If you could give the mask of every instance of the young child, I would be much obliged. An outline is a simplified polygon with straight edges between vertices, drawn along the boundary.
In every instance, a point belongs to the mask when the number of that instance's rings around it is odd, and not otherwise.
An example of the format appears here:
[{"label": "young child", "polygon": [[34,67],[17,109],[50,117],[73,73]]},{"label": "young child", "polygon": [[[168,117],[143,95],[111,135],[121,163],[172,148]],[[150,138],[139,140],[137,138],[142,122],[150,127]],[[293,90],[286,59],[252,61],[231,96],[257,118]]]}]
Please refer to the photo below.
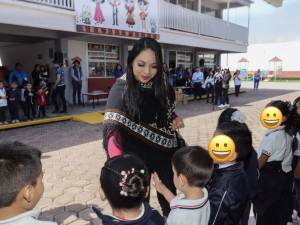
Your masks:
[{"label": "young child", "polygon": [[32,89],[32,84],[30,83],[28,83],[24,93],[25,99],[26,110],[27,118],[30,120],[34,119],[36,114],[35,103],[35,97],[34,93]]},{"label": "young child", "polygon": [[210,204],[208,200],[208,193],[205,186],[211,177],[213,170],[213,161],[206,150],[200,147],[194,146],[196,147],[186,147],[182,148],[175,153],[172,159],[172,164],[174,175],[173,180],[176,188],[182,193],[176,196],[161,182],[157,174],[154,172],[153,178],[156,190],[160,193],[170,202],[171,211],[167,219],[167,225],[207,225],[209,220],[210,210]]},{"label": "young child", "polygon": [[2,81],[0,81],[0,125],[3,124],[7,124],[6,117],[7,100],[7,96],[6,91],[4,84],[4,82]]},{"label": "young child", "polygon": [[36,149],[17,142],[12,142],[14,143],[0,144],[0,224],[11,225],[55,225],[56,223],[39,221],[36,219],[40,213],[31,210],[36,206],[42,195],[44,190],[42,166],[41,161],[41,152]]},{"label": "young child", "polygon": [[38,111],[38,117],[40,117],[42,112],[44,118],[45,116],[46,118],[46,108],[45,110],[46,102],[46,98],[47,92],[45,92],[42,86],[40,86],[36,94],[37,99]]},{"label": "young child", "polygon": [[254,208],[257,214],[257,225],[281,225],[286,224],[291,219],[292,207],[292,151],[291,147],[292,141],[292,137],[289,133],[291,129],[290,116],[290,102],[274,101],[265,106],[273,106],[279,109],[283,115],[282,119],[282,123],[280,127],[275,129],[268,129],[263,137],[259,148],[258,149],[258,158],[260,172],[258,192],[254,202]]},{"label": "young child", "polygon": [[241,143],[245,144],[241,147],[245,148],[249,148],[249,155],[245,157],[244,164],[244,169],[246,173],[248,179],[248,183],[250,188],[250,200],[249,200],[243,216],[242,221],[239,225],[248,225],[249,218],[251,207],[251,203],[256,195],[258,187],[258,179],[259,175],[257,155],[252,143],[252,136],[251,132],[246,124],[246,118],[245,114],[238,110],[234,108],[228,108],[222,112],[218,120],[218,125],[219,127],[222,123],[235,121],[240,123],[244,126],[243,131],[243,136],[239,139],[242,141],[237,142],[237,144]]},{"label": "young child", "polygon": [[300,97],[298,97],[294,102],[293,106],[292,115],[291,114],[293,121],[293,143],[292,147],[293,151],[293,159],[292,163],[293,173],[294,174],[293,179],[293,210],[292,219],[294,223],[300,223]]},{"label": "young child", "polygon": [[19,121],[19,111],[18,113],[19,103],[18,105],[20,98],[20,92],[18,88],[18,84],[15,80],[11,85],[11,88],[8,93],[8,106],[11,118],[11,122],[14,123],[20,122]]},{"label": "young child", "polygon": [[212,225],[221,225],[228,224],[237,225],[241,223],[248,203],[250,198],[250,194],[247,175],[245,171],[243,162],[248,156],[251,150],[248,146],[251,144],[245,138],[248,134],[249,130],[245,125],[235,121],[230,122],[224,122],[219,125],[215,133],[215,136],[220,135],[225,135],[231,138],[235,144],[236,151],[234,156],[228,161],[221,164],[216,164],[212,179],[208,185],[209,200],[211,207],[211,212],[209,224]]},{"label": "young child", "polygon": [[101,184],[100,195],[102,200],[107,199],[112,209],[112,216],[102,214],[97,208],[92,208],[102,221],[102,225],[165,225],[164,220],[156,210],[152,209],[146,201],[146,199],[149,194],[149,188],[150,178],[145,165],[141,160],[134,156],[125,154],[125,155],[115,157],[107,161],[102,169],[100,177],[100,186]]}]

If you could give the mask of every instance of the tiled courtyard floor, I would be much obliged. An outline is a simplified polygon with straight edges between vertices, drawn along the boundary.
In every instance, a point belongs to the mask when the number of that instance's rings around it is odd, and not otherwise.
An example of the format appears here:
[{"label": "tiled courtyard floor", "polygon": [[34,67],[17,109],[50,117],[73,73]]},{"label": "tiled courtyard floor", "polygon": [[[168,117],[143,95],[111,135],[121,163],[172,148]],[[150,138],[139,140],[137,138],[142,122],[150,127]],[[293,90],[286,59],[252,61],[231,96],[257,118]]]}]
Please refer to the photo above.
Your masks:
[{"label": "tiled courtyard floor", "polygon": [[[102,146],[101,138],[102,136],[102,127],[74,122],[63,122],[51,124],[5,131],[0,131],[0,142],[17,140],[39,148],[44,152],[43,157],[43,161],[45,192],[43,197],[37,206],[42,212],[41,218],[48,220],[54,220],[61,224],[70,224],[74,225],[85,224],[102,224],[91,211],[90,206],[95,205],[105,210],[109,210],[108,203],[100,201],[98,191],[98,182],[99,172],[105,160],[105,156]],[[192,102],[187,105],[181,105],[177,107],[177,113],[185,119],[185,128],[180,131],[189,145],[201,145],[206,147],[215,129],[217,120],[221,110],[216,109],[213,111],[212,105],[202,102]],[[264,130],[261,126],[258,117],[259,113],[266,104],[272,99],[293,100],[300,95],[300,91],[284,90],[273,90],[261,90],[257,92],[250,91],[243,93],[240,97],[230,96],[231,105],[238,108],[247,115],[247,123],[252,131],[253,137],[254,147],[257,147],[261,139]],[[158,208],[154,191],[151,198],[151,202],[154,207]]]}]

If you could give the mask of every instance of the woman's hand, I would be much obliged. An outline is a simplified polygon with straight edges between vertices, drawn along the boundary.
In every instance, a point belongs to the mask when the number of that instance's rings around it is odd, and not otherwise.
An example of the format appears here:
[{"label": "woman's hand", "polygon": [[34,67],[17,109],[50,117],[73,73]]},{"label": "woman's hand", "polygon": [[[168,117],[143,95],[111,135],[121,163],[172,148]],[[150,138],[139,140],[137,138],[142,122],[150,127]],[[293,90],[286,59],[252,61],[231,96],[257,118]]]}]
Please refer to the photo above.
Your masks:
[{"label": "woman's hand", "polygon": [[178,116],[179,117],[176,117],[173,121],[173,129],[177,130],[176,129],[184,128],[184,123],[182,118]]}]

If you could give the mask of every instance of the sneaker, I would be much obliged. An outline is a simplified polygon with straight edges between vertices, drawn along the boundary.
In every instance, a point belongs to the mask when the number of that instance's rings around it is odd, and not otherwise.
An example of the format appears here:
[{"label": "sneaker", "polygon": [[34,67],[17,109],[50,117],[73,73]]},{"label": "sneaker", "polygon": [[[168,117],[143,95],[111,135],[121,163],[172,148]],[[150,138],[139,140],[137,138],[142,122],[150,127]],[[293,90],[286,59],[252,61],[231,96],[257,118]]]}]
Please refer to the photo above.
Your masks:
[{"label": "sneaker", "polygon": [[9,123],[6,121],[4,121],[4,124],[7,125]]},{"label": "sneaker", "polygon": [[224,106],[225,105],[222,104],[218,105],[218,108],[223,108]]},{"label": "sneaker", "polygon": [[15,120],[16,123],[21,122],[19,120]]},{"label": "sneaker", "polygon": [[16,120],[12,120],[11,122],[12,124],[16,123]]},{"label": "sneaker", "polygon": [[67,113],[67,110],[63,110],[58,113]]},{"label": "sneaker", "polygon": [[230,107],[230,104],[225,104],[224,107]]},{"label": "sneaker", "polygon": [[0,125],[4,124],[2,123],[4,122],[0,122]]}]

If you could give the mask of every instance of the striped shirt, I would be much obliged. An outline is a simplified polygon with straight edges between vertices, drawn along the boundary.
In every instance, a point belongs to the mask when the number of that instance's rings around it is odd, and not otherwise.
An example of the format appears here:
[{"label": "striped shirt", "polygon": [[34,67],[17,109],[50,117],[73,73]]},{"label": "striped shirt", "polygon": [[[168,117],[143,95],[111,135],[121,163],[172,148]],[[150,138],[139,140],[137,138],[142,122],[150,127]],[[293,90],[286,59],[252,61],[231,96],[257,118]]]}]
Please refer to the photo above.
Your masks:
[{"label": "striped shirt", "polygon": [[206,188],[202,188],[204,194],[203,198],[195,200],[191,200],[185,199],[185,198],[184,194],[181,194],[175,197],[170,203],[171,211],[168,217],[167,221],[167,225],[207,225],[209,220],[210,214],[210,206],[208,198],[208,193]]}]

